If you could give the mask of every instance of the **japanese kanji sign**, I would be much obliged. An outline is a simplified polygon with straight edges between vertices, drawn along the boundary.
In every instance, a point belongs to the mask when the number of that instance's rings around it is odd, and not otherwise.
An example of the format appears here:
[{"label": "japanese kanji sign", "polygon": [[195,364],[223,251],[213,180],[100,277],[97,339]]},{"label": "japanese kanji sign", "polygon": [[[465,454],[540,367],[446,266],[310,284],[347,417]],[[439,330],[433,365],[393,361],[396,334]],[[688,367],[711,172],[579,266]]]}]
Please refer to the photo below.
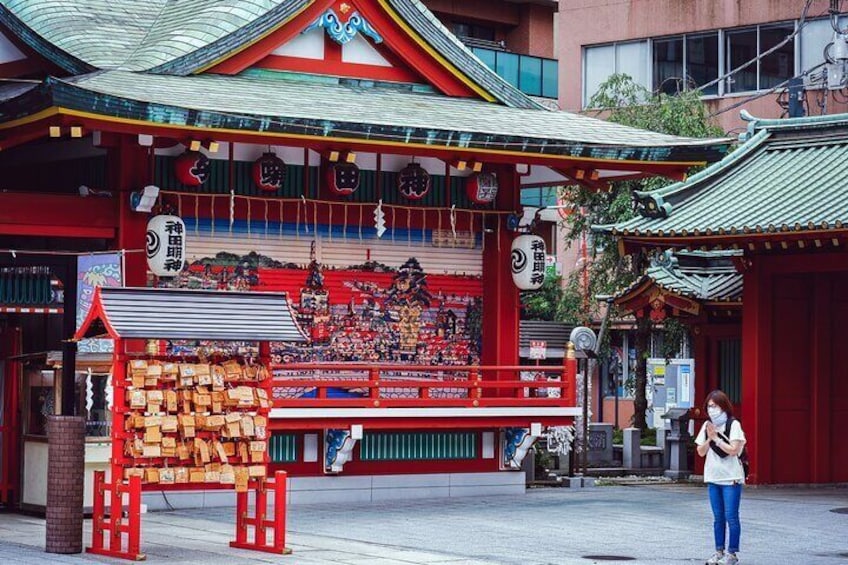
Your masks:
[{"label": "japanese kanji sign", "polygon": [[171,215],[159,215],[150,219],[147,230],[146,243],[146,249],[149,270],[158,276],[170,277],[176,275],[182,270],[185,259],[186,244],[185,239],[185,225],[181,218]]},{"label": "japanese kanji sign", "polygon": [[511,249],[511,269],[514,282],[520,290],[535,290],[541,287],[545,279],[545,244],[543,239],[537,235],[527,234],[522,234],[513,241]]},{"label": "japanese kanji sign", "polygon": [[267,152],[254,162],[252,169],[252,175],[254,182],[261,191],[268,192],[275,192],[282,188],[285,184],[286,176],[286,165],[282,160],[273,153]]}]

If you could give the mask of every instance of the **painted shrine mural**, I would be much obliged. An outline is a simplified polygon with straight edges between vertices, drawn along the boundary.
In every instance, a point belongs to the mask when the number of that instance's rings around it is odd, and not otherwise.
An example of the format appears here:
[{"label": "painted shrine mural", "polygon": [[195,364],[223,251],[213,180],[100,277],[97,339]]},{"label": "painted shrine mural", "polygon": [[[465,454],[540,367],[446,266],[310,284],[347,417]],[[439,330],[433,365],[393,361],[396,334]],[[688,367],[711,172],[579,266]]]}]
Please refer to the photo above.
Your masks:
[{"label": "painted shrine mural", "polygon": [[[306,268],[290,263],[282,263],[256,253],[240,256],[224,252],[194,262],[171,280],[160,279],[159,286],[190,288],[287,292],[299,322],[311,341],[306,344],[276,343],[271,347],[277,363],[312,362],[374,362],[425,365],[466,365],[479,363],[481,338],[482,282],[480,277],[426,273],[413,256],[396,268],[372,261],[342,269],[324,269],[313,252],[311,262]],[[213,344],[185,344],[188,348],[198,345],[210,348]],[[180,344],[173,344],[174,352],[179,353]]]}]

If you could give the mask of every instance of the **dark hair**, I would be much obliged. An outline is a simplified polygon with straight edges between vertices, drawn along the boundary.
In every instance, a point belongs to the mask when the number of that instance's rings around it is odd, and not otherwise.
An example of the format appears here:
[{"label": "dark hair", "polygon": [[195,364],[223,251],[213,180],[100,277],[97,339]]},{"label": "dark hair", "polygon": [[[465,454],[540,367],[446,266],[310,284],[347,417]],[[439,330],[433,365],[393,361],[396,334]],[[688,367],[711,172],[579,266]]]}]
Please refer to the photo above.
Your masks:
[{"label": "dark hair", "polygon": [[733,416],[733,406],[729,398],[723,391],[716,389],[708,394],[704,402],[704,409],[706,414],[708,412],[707,408],[710,401],[711,400],[726,413],[728,417]]}]

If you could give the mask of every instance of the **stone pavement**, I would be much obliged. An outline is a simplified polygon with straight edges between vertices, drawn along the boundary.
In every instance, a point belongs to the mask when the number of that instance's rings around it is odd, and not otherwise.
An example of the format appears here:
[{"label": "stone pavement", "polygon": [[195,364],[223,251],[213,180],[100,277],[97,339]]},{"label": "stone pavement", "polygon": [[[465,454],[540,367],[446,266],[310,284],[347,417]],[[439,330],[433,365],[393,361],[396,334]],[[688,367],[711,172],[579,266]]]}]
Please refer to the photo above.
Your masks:
[{"label": "stone pavement", "polygon": [[[711,517],[704,487],[682,484],[639,486],[615,486],[580,489],[534,489],[523,496],[416,500],[337,506],[300,506],[289,509],[288,544],[295,552],[287,557],[228,549],[227,542],[233,534],[233,509],[150,513],[143,517],[142,548],[151,564],[257,564],[262,563],[376,565],[588,564],[592,563],[675,564],[698,565],[711,551]],[[848,488],[747,488],[742,498],[742,536],[741,564],[848,565],[848,514],[831,511],[840,508],[848,512]],[[0,514],[0,563],[70,564],[117,561],[80,555],[61,556],[44,553],[44,520],[13,514]]]}]

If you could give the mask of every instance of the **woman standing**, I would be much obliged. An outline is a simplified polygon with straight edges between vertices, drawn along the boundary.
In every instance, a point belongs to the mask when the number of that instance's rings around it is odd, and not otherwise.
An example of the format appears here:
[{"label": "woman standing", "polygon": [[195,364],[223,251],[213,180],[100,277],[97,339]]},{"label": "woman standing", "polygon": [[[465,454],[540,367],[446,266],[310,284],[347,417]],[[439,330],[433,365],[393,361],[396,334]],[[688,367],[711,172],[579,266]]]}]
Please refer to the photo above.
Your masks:
[{"label": "woman standing", "polygon": [[[739,562],[736,554],[739,548],[741,529],[739,517],[739,508],[744,478],[744,470],[739,458],[746,441],[740,422],[733,418],[733,407],[727,395],[718,389],[706,395],[705,407],[710,420],[705,422],[696,438],[697,451],[700,456],[705,457],[704,480],[708,487],[710,502],[714,518],[714,533],[716,553],[706,561],[707,565],[735,565]],[[729,544],[725,545],[727,528],[729,532]]]}]

